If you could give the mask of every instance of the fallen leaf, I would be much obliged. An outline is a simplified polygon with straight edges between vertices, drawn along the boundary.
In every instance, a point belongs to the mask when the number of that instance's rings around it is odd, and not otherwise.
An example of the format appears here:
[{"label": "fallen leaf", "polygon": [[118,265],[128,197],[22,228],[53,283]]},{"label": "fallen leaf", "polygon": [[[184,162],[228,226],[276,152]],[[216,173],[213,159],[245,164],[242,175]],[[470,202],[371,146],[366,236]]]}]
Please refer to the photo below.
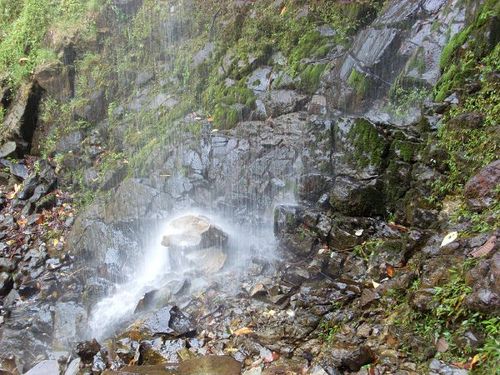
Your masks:
[{"label": "fallen leaf", "polygon": [[386,271],[387,275],[391,278],[395,275],[395,268],[391,265],[387,265],[386,267]]},{"label": "fallen leaf", "polygon": [[287,8],[288,7],[284,6],[281,11],[280,14],[282,16],[286,13],[287,9]]},{"label": "fallen leaf", "polygon": [[24,227],[27,223],[27,219],[22,216],[17,222],[18,225],[22,227]]},{"label": "fallen leaf", "polygon": [[444,237],[440,246],[443,247],[455,241],[458,237],[458,232],[454,231],[449,233]]},{"label": "fallen leaf", "polygon": [[380,285],[380,284],[372,280],[372,284],[375,289],[379,287]]},{"label": "fallen leaf", "polygon": [[208,117],[207,120],[209,122],[213,122],[214,121],[213,117]]},{"label": "fallen leaf", "polygon": [[496,236],[492,236],[481,246],[477,248],[473,251],[469,255],[476,258],[479,257],[486,256],[495,248],[496,242]]},{"label": "fallen leaf", "polygon": [[364,230],[363,229],[359,229],[355,231],[355,235],[359,237],[360,236],[363,234]]},{"label": "fallen leaf", "polygon": [[253,330],[247,327],[243,327],[233,332],[233,333],[235,336],[239,336],[248,334],[253,333]]},{"label": "fallen leaf", "polygon": [[395,222],[391,222],[387,225],[392,229],[397,230],[401,232],[407,232],[408,230],[408,228],[402,225],[394,223]]},{"label": "fallen leaf", "polygon": [[53,239],[53,245],[54,247],[58,245],[59,241],[58,239]]}]

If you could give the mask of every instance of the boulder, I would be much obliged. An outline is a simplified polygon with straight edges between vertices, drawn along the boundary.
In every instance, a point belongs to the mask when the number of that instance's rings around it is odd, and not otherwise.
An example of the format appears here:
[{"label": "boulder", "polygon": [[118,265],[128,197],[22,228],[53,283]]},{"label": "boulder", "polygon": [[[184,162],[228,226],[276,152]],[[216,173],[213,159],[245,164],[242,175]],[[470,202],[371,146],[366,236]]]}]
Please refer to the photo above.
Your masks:
[{"label": "boulder", "polygon": [[186,315],[176,306],[166,306],[149,316],[142,324],[143,328],[153,336],[160,334],[173,336],[171,337],[189,336],[196,332],[196,328],[190,317]]},{"label": "boulder", "polygon": [[500,160],[496,160],[482,169],[466,183],[464,190],[464,194],[467,199],[467,203],[471,209],[480,211],[489,207],[496,201],[498,193],[496,191],[500,182]]},{"label": "boulder", "polygon": [[273,90],[266,93],[262,100],[264,104],[267,114],[272,117],[278,117],[285,114],[298,111],[304,107],[307,101],[307,96],[299,94],[293,90]]},{"label": "boulder", "polygon": [[211,222],[209,218],[201,215],[185,215],[170,221],[167,228],[167,233],[163,236],[162,245],[171,249],[181,249],[185,251],[204,249],[215,247],[223,248],[227,245],[228,238],[227,234],[220,228]]},{"label": "boulder", "polygon": [[62,101],[67,100],[73,96],[74,86],[71,69],[58,62],[50,62],[38,67],[34,74],[33,78],[36,83],[52,97]]},{"label": "boulder", "polygon": [[18,153],[21,154],[28,152],[31,146],[32,139],[36,128],[38,113],[38,105],[41,99],[44,90],[36,83],[31,82],[23,85],[19,88],[16,95],[8,109],[5,115],[2,132],[0,135],[0,144],[9,141],[14,141],[17,145]]}]

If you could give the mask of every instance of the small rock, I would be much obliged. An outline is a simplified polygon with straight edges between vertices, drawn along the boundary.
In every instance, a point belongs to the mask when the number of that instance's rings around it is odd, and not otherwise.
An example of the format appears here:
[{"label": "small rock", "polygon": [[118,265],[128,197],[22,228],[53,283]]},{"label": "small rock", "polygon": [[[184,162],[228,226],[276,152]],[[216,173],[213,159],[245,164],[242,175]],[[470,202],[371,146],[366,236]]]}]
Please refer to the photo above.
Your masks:
[{"label": "small rock", "polygon": [[4,158],[10,155],[16,151],[16,143],[12,141],[9,141],[1,146],[0,149],[0,158]]},{"label": "small rock", "polygon": [[430,371],[429,375],[467,375],[469,371],[462,369],[460,369],[454,366],[448,365],[443,362],[436,359],[433,359],[431,362],[429,367],[431,371]]},{"label": "small rock", "polygon": [[76,352],[83,362],[84,363],[89,364],[87,363],[92,363],[94,356],[101,350],[101,346],[95,339],[91,341],[87,341],[79,343],[76,348]]}]

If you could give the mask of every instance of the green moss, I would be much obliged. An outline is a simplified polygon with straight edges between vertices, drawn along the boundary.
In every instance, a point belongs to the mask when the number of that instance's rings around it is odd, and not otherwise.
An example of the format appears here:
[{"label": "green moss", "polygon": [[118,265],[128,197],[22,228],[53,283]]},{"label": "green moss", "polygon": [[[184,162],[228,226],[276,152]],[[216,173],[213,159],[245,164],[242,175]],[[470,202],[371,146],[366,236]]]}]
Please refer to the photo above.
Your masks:
[{"label": "green moss", "polygon": [[353,147],[353,152],[351,156],[357,164],[363,167],[370,165],[378,167],[382,164],[386,146],[385,141],[376,128],[375,125],[364,119],[356,119],[356,120],[352,127],[348,133],[348,137]]},{"label": "green moss", "polygon": [[240,113],[236,108],[222,104],[218,104],[215,108],[213,116],[214,119],[214,123],[217,128],[225,129],[229,129],[235,126],[240,119]]},{"label": "green moss", "polygon": [[399,157],[399,158],[405,162],[411,162],[414,158],[414,156],[419,146],[411,142],[397,140],[393,142],[392,147],[394,151]]},{"label": "green moss", "polygon": [[462,46],[468,38],[472,30],[472,26],[469,26],[453,36],[443,49],[440,59],[440,66],[443,70],[447,68],[452,59],[454,54],[458,48]]},{"label": "green moss", "polygon": [[357,96],[361,98],[365,96],[367,93],[370,87],[369,82],[366,76],[355,68],[353,68],[349,76],[347,81],[348,85],[354,89],[356,93]]},{"label": "green moss", "polygon": [[313,94],[318,89],[321,79],[321,77],[325,70],[327,66],[326,64],[318,64],[314,65],[308,65],[303,71],[300,75],[300,79],[299,88],[309,94]]}]

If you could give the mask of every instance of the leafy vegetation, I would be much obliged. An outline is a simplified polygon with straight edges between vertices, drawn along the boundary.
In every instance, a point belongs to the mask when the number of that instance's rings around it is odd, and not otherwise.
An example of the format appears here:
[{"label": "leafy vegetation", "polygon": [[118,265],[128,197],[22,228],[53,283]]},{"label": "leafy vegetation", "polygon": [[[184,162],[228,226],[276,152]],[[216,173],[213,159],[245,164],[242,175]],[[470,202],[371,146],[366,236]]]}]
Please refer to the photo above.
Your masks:
[{"label": "leafy vegetation", "polygon": [[85,29],[93,23],[92,15],[98,7],[98,2],[94,0],[65,0],[61,1],[51,0],[0,0],[0,71],[7,72],[7,79],[12,87],[16,87],[33,72],[36,67],[45,62],[54,60],[57,58],[47,42],[49,34],[52,43],[57,44],[58,40],[63,35],[68,36]]},{"label": "leafy vegetation", "polygon": [[[424,311],[412,309],[410,299],[422,287],[420,278],[414,282],[408,294],[391,295],[387,301],[390,305],[394,303],[393,297],[396,297],[397,305],[391,319],[394,325],[412,333],[407,338],[408,342],[402,341],[403,348],[411,342],[416,340],[425,344],[417,348],[408,348],[408,355],[419,363],[427,356],[426,352],[429,348],[433,348],[441,340],[446,343],[447,349],[437,353],[436,357],[446,361],[474,367],[473,374],[491,373],[495,372],[482,372],[495,370],[499,362],[500,354],[498,344],[500,337],[500,319],[494,315],[482,314],[468,310],[464,303],[465,299],[472,291],[465,278],[467,272],[478,262],[474,259],[465,262],[449,271],[448,278],[445,282],[432,288],[432,298],[429,309]],[[474,332],[479,337],[485,337],[483,344],[477,350],[461,342],[465,334],[470,331]],[[470,364],[474,359],[474,365]]]}]

